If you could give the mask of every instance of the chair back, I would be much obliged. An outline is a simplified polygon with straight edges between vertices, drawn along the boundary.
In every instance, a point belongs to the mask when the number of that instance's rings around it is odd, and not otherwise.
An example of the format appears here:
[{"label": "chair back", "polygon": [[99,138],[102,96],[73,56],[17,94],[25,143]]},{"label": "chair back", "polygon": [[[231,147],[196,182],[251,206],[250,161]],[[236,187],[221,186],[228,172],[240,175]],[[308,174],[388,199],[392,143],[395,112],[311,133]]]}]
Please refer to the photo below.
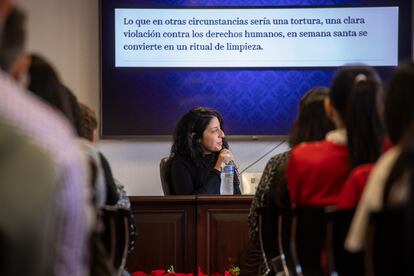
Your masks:
[{"label": "chair back", "polygon": [[263,208],[259,213],[258,221],[259,225],[258,234],[261,256],[263,261],[259,275],[263,276],[270,275],[278,275],[282,274],[286,276],[293,275],[292,271],[288,268],[287,259],[284,252],[283,247],[285,241],[278,241],[281,237],[282,233],[282,215],[278,213],[274,214],[274,218],[268,217],[266,213],[267,208]]},{"label": "chair back", "polygon": [[173,187],[171,179],[171,166],[170,157],[165,157],[161,159],[160,164],[160,176],[162,187],[165,196],[166,195],[174,195],[176,194]]},{"label": "chair back", "polygon": [[284,274],[286,276],[297,275],[294,262],[292,258],[291,238],[292,218],[292,210],[288,209],[289,210],[280,210],[278,216],[278,220],[277,241],[280,261],[282,265]]},{"label": "chair back", "polygon": [[374,275],[409,275],[407,272],[409,267],[412,266],[412,260],[407,259],[408,255],[406,250],[405,239],[406,232],[404,230],[405,213],[403,208],[388,208],[377,213],[372,214],[370,220],[370,228],[372,235],[372,243],[367,250],[368,263],[373,266],[368,268],[368,271]]},{"label": "chair back", "polygon": [[333,211],[330,215],[332,220],[332,235],[329,235],[330,239],[328,242],[331,246],[333,250],[333,258],[334,266],[335,270],[338,275],[353,276],[364,275],[365,271],[364,264],[364,256],[363,252],[355,253],[351,253],[344,248],[345,239],[346,239],[349,229],[351,223],[356,209],[350,209],[348,210],[337,210]]},{"label": "chair back", "polygon": [[325,274],[321,261],[325,247],[327,223],[327,219],[325,215],[325,208],[303,207],[297,207],[294,211],[292,222],[292,258],[298,275],[314,276],[325,275]]},{"label": "chair back", "polygon": [[261,213],[260,212],[258,220],[259,224],[259,229],[258,233],[259,235],[259,240],[260,250],[262,255],[262,259],[264,264],[264,267],[262,271],[260,271],[260,275],[265,276],[272,274],[273,274],[268,261],[264,247],[263,240],[263,214]]},{"label": "chair back", "polygon": [[128,210],[107,205],[101,208],[102,212],[102,218],[104,226],[104,230],[102,234],[103,242],[106,249],[109,255],[110,262],[112,263],[117,275],[121,275],[124,267],[125,267],[126,259],[128,251],[129,239],[129,233]]}]

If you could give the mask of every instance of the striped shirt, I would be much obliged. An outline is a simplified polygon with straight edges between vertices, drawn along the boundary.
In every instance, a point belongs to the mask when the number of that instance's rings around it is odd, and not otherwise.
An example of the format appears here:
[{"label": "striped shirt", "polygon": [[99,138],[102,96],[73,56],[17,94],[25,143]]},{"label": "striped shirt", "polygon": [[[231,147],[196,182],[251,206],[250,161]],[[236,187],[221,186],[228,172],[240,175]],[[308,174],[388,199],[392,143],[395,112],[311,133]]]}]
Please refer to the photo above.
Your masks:
[{"label": "striped shirt", "polygon": [[[89,203],[89,194],[86,177],[85,167],[82,159],[71,128],[64,118],[51,108],[20,87],[4,73],[0,71],[0,118],[15,128],[24,136],[31,140],[34,144],[45,150],[50,155],[59,179],[57,186],[57,225],[56,250],[54,272],[60,276],[66,275],[70,276],[87,275],[87,246],[88,230],[87,217],[91,211]],[[30,191],[23,191],[21,196],[30,196]]]}]

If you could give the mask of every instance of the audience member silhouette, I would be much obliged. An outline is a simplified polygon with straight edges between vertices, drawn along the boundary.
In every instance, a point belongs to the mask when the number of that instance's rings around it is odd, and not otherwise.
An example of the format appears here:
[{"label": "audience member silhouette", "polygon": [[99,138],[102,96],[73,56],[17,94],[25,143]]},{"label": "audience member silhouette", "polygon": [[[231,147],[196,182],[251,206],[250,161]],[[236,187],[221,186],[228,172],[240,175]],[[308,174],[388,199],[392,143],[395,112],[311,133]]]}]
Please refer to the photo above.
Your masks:
[{"label": "audience member silhouette", "polygon": [[355,252],[363,250],[364,245],[366,238],[369,215],[373,212],[380,211],[383,206],[383,199],[385,186],[387,181],[390,177],[390,172],[401,152],[401,143],[414,119],[414,111],[412,107],[414,104],[414,95],[412,92],[414,88],[414,65],[410,62],[397,69],[392,78],[386,92],[384,116],[388,133],[391,140],[396,146],[388,150],[377,162],[370,176],[359,203],[346,241],[346,246],[348,250]]},{"label": "audience member silhouette", "polygon": [[325,108],[327,115],[334,124],[337,129],[328,133],[324,141],[302,144],[294,148],[287,168],[287,179],[292,202],[296,206],[305,206],[322,207],[336,204],[338,196],[349,174],[349,171],[359,165],[375,162],[381,153],[384,137],[384,133],[380,117],[379,108],[382,100],[381,93],[381,82],[377,74],[373,69],[366,67],[345,67],[338,70],[331,86],[329,98],[325,100]]},{"label": "audience member silhouette", "polygon": [[[276,155],[269,160],[265,168],[253,200],[248,217],[249,231],[250,240],[254,243],[256,250],[260,250],[258,244],[258,237],[259,225],[258,218],[261,213],[263,217],[262,227],[263,231],[264,248],[267,258],[270,260],[280,252],[276,247],[277,243],[278,222],[277,224],[278,215],[291,208],[285,175],[285,168],[290,155],[290,150]],[[333,130],[333,125],[326,116],[324,108],[324,99],[328,96],[329,90],[326,88],[321,87],[312,89],[303,96],[300,102],[297,117],[293,125],[289,139],[289,144],[291,148],[303,142],[316,141],[322,140],[325,136],[327,132]],[[256,259],[262,260],[262,254],[258,252]],[[255,260],[249,259],[250,263]]]},{"label": "audience member silhouette", "polygon": [[[53,274],[60,275],[83,275],[87,270],[87,253],[88,233],[92,222],[87,219],[91,211],[91,207],[88,201],[88,188],[82,160],[70,126],[64,118],[45,104],[28,93],[14,80],[8,75],[2,71],[0,75],[0,118],[5,124],[14,128],[19,135],[46,154],[45,167],[40,164],[32,168],[39,168],[39,173],[44,172],[48,163],[52,165],[50,169],[51,177],[55,174],[55,179],[44,177],[45,182],[38,187],[39,191],[44,188],[53,180],[56,193],[53,199],[55,205],[53,210],[55,218],[50,222],[51,232],[47,239],[42,241],[53,245],[53,256],[47,256],[49,262],[53,262]],[[0,51],[1,58],[9,68],[3,70],[11,74],[17,79],[20,74],[16,74],[11,71],[16,63],[16,59],[23,53],[21,46],[14,46],[14,40],[21,41],[21,33],[8,30],[14,24],[9,24],[4,16],[8,14],[11,6],[10,1],[0,0],[0,21],[4,28],[0,28],[5,35],[2,37]],[[21,195],[12,199],[29,209],[38,207],[43,209],[50,206],[46,194],[36,194],[36,183],[42,182],[42,176],[31,175],[34,176],[26,179],[33,185],[30,189],[32,197],[39,196],[36,200],[44,199],[45,206],[41,206],[33,199],[33,203],[37,206],[28,206],[24,203],[27,199]],[[5,190],[8,186],[11,192],[23,183],[16,174],[14,179],[10,178],[7,184],[2,191],[2,195],[9,194]],[[20,261],[4,265],[11,269],[18,269],[20,273],[4,273],[4,275],[18,275],[25,274],[20,269],[27,268],[25,263]],[[33,262],[39,261],[41,265],[45,256],[41,253],[43,249],[39,247],[39,251],[31,255]],[[25,249],[21,247],[30,244],[20,240],[9,239],[18,247],[15,252],[20,252]],[[27,158],[38,158],[26,160],[28,165],[40,160],[40,155],[34,152],[32,156],[28,155]],[[10,221],[16,218],[18,214],[10,210],[6,215]],[[28,221],[21,220],[21,230],[28,230],[27,225]],[[33,211],[34,218],[39,215],[35,213],[42,210],[27,210],[28,214]],[[51,214],[46,211],[44,215],[46,220]],[[40,230],[37,226],[29,230],[36,231]],[[21,191],[25,191],[25,186],[21,186]],[[57,234],[53,235],[54,226]],[[30,168],[26,168],[26,172],[30,172]],[[2,219],[3,223],[9,221]],[[33,252],[31,248],[27,252]]]}]

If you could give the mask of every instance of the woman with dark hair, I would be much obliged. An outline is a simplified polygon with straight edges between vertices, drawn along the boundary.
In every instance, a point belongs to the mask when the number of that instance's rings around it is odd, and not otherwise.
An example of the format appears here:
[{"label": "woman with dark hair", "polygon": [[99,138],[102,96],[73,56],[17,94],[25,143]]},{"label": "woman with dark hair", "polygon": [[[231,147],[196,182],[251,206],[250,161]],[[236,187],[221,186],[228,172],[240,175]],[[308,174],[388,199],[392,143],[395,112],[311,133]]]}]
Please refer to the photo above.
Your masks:
[{"label": "woman with dark hair", "polygon": [[[278,253],[276,249],[277,240],[276,239],[278,214],[282,211],[290,208],[290,202],[285,175],[285,167],[290,155],[290,150],[276,155],[270,159],[266,165],[262,176],[251,205],[248,217],[249,234],[250,240],[257,252],[259,249],[258,240],[259,224],[259,214],[263,213],[263,219],[262,228],[267,230],[263,232],[264,248],[267,259],[275,257]],[[289,144],[291,148],[303,142],[316,141],[322,140],[325,136],[327,132],[334,129],[333,125],[326,116],[324,109],[324,100],[329,94],[329,89],[324,87],[319,87],[311,90],[304,95],[300,102],[297,118],[293,125],[289,139]],[[256,261],[250,256],[249,262],[257,262],[263,261],[262,254],[256,254]],[[253,252],[254,248],[248,249]]]},{"label": "woman with dark hair", "polygon": [[[61,111],[71,123],[73,128],[78,134],[78,142],[81,154],[85,161],[85,169],[88,172],[90,185],[93,195],[92,201],[96,209],[109,205],[115,206],[119,200],[119,196],[117,190],[110,166],[103,154],[99,152],[93,143],[97,125],[97,121],[94,112],[87,106],[79,103],[76,96],[61,82],[55,69],[43,58],[36,55],[32,55],[32,63],[29,69],[30,79],[29,90],[53,107]],[[101,223],[103,216],[100,212],[96,212],[94,217],[90,216],[91,220],[99,222],[92,229],[89,241],[90,243],[90,275],[115,275],[114,268],[102,243],[102,233],[103,229]]]},{"label": "woman with dark hair", "polygon": [[[289,194],[287,194],[287,186],[285,176],[285,167],[290,155],[290,151],[286,151],[271,158],[266,165],[251,206],[248,218],[249,230],[249,235],[252,240],[257,242],[258,222],[258,210],[264,207],[268,210],[275,211],[279,208],[290,208]],[[327,132],[334,129],[333,125],[326,116],[324,109],[324,100],[329,94],[328,88],[320,87],[311,90],[304,95],[301,99],[297,118],[293,125],[289,139],[289,144],[291,148],[303,142],[318,141],[323,139]],[[274,190],[274,193],[269,193],[269,190]]]},{"label": "woman with dark hair", "polygon": [[60,111],[70,122],[72,126],[79,136],[79,144],[83,154],[86,156],[90,164],[90,170],[92,177],[91,181],[94,193],[94,204],[97,206],[103,206],[107,199],[107,190],[103,170],[99,157],[99,153],[95,147],[85,139],[82,139],[82,123],[83,119],[79,103],[76,97],[61,81],[56,70],[52,66],[51,64],[42,57],[32,53],[31,58],[32,62],[29,68],[29,74],[30,80],[28,88],[34,94],[54,108]]},{"label": "woman with dark hair", "polygon": [[[373,212],[379,211],[383,208],[384,204],[383,200],[385,191],[388,184],[394,182],[397,170],[392,177],[390,173],[395,164],[401,153],[401,144],[409,144],[408,140],[404,143],[403,138],[407,133],[414,120],[414,92],[414,64],[411,62],[397,69],[390,82],[385,97],[385,111],[384,115],[386,126],[390,139],[396,146],[388,150],[378,161],[369,177],[368,182],[364,190],[356,211],[346,242],[347,249],[353,252],[362,251],[365,243],[369,219],[369,215]],[[414,134],[414,127],[412,132]]]},{"label": "woman with dark hair", "polygon": [[[384,148],[384,128],[380,117],[378,111],[383,109],[383,100],[382,93],[375,92],[381,89],[376,81],[363,81],[351,96],[350,101],[353,104],[348,107],[347,123],[348,139],[348,146],[351,150],[349,152],[351,163],[351,170],[349,176],[339,194],[336,204],[337,209],[354,209],[357,205],[364,189],[375,162],[381,154]],[[360,110],[365,110],[365,119],[362,121],[358,114]],[[372,100],[375,104],[369,104]],[[365,145],[369,142],[370,146]],[[375,139],[369,139],[373,136]]]},{"label": "woman with dark hair", "polygon": [[381,153],[384,137],[384,133],[380,116],[380,108],[382,101],[382,95],[381,82],[377,74],[373,69],[366,67],[345,67],[338,70],[334,78],[329,96],[325,101],[325,108],[327,115],[334,124],[337,129],[328,133],[324,141],[304,144],[294,147],[287,169],[287,177],[292,204],[298,206],[322,207],[336,204],[338,196],[351,170],[358,165],[375,162]]},{"label": "woman with dark hair", "polygon": [[[232,153],[229,148],[224,136],[222,117],[218,112],[208,108],[200,107],[192,109],[181,118],[176,127],[173,136],[173,143],[169,161],[171,181],[174,189],[173,193],[179,195],[204,194],[220,194],[221,176],[221,167],[226,163],[235,161]],[[234,175],[234,194],[240,194],[239,180],[236,172]]]},{"label": "woman with dark hair", "polygon": [[75,128],[75,119],[71,105],[71,101],[69,93],[61,81],[56,70],[42,57],[33,53],[30,57],[31,61],[28,72],[29,78],[28,90],[61,112]]},{"label": "woman with dark hair", "polygon": [[334,129],[334,125],[332,123],[326,116],[324,108],[324,101],[329,95],[329,88],[323,87],[319,87],[311,89],[302,98],[299,105],[298,115],[293,125],[289,138],[289,146],[292,148],[303,142],[319,141],[325,138],[326,133]]},{"label": "woman with dark hair", "polygon": [[[351,252],[365,249],[369,253],[365,254],[371,258],[367,260],[372,275],[414,275],[414,270],[412,263],[414,256],[414,241],[413,237],[414,223],[414,189],[414,123],[408,130],[401,142],[383,155],[375,166],[354,219],[347,241],[346,246]],[[362,222],[362,218],[367,219]],[[365,231],[369,229],[369,234]]]},{"label": "woman with dark hair", "polygon": [[[382,95],[381,82],[376,72],[368,67],[343,67],[337,71],[332,83],[329,96],[325,101],[325,110],[328,117],[334,124],[336,129],[327,134],[325,140],[319,142],[305,143],[297,146],[293,149],[287,168],[288,185],[292,203],[298,210],[297,215],[298,225],[309,219],[314,219],[320,222],[296,228],[298,233],[313,232],[312,235],[321,234],[320,239],[314,237],[318,242],[298,252],[304,274],[321,275],[328,268],[321,265],[328,263],[322,244],[322,239],[327,238],[321,230],[327,228],[321,217],[324,207],[335,206],[351,170],[361,164],[374,163],[380,155],[383,146],[384,134],[380,113],[382,102]],[[336,268],[338,272],[348,275],[358,275],[363,270],[359,256],[352,256],[351,265],[342,266],[344,261],[340,257],[343,251],[342,246],[335,247]],[[334,227],[338,226],[342,229],[346,229],[348,225],[347,221],[340,222],[335,219],[343,214],[334,213]],[[306,245],[301,236],[297,239],[299,246],[303,249]],[[336,241],[341,244],[342,237],[339,232],[335,232]],[[346,267],[350,267],[357,272],[345,272]],[[314,215],[315,210],[319,215]],[[311,249],[313,245],[315,250]]]}]

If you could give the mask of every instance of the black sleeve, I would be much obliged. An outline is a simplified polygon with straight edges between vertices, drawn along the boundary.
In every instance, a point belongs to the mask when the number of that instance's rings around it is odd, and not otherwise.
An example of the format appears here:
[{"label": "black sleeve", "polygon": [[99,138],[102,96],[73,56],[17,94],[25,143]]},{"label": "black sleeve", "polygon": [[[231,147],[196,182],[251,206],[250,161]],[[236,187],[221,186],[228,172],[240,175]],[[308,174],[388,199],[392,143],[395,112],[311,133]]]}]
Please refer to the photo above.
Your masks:
[{"label": "black sleeve", "polygon": [[104,173],[106,188],[107,193],[107,197],[106,204],[109,205],[114,205],[118,202],[119,198],[115,182],[114,181],[111,169],[109,163],[105,157],[102,153],[99,153],[99,155],[102,167]]}]

